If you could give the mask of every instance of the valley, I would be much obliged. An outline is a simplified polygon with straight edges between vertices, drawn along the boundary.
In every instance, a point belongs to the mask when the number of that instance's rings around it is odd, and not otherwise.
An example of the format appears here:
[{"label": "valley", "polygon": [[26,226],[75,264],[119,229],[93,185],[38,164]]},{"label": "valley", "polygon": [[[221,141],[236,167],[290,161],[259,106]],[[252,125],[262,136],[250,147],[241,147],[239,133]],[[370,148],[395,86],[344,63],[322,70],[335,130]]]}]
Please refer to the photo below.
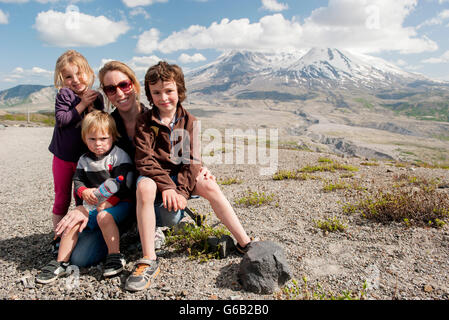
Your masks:
[{"label": "valley", "polygon": [[[375,57],[352,53],[332,48],[313,48],[305,51],[268,53],[241,51],[236,50],[224,53],[216,61],[186,73],[188,99],[183,105],[201,120],[202,131],[213,127],[223,133],[227,129],[248,129],[269,128],[278,129],[278,145],[282,148],[293,148],[367,158],[445,165],[449,165],[449,83],[426,78],[422,75],[404,71],[392,64]],[[34,88],[20,86],[0,93],[0,113],[52,112],[55,90],[51,87]],[[141,101],[146,103],[146,97],[142,94]]]}]

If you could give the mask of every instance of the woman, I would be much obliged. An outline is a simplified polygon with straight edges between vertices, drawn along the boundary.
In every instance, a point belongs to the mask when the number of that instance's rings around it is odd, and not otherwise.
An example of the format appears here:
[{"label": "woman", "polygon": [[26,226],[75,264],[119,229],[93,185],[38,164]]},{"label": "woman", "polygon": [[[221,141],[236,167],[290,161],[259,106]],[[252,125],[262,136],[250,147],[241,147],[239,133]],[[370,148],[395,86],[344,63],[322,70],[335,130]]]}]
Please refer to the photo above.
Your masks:
[{"label": "woman", "polygon": [[[140,101],[141,87],[133,71],[124,63],[117,61],[110,61],[103,66],[99,72],[99,77],[100,85],[107,99],[108,104],[114,106],[115,110],[111,113],[115,120],[120,137],[116,143],[121,148],[127,152],[132,159],[134,159],[135,151],[135,147],[133,141],[137,116],[147,108]],[[100,230],[93,231],[80,229],[80,235],[76,246],[72,253],[70,263],[84,268],[85,267],[97,264],[107,256],[107,248]],[[183,211],[179,210],[175,214],[160,206],[155,207],[157,226],[171,226],[177,224],[183,217]],[[69,230],[75,225],[80,222],[86,221],[87,217],[75,213],[67,215],[65,219],[61,221],[59,230]],[[202,179],[215,179],[206,168],[201,168]],[[129,182],[135,188],[136,173],[133,181]],[[135,214],[132,214],[133,218],[135,222]]]}]

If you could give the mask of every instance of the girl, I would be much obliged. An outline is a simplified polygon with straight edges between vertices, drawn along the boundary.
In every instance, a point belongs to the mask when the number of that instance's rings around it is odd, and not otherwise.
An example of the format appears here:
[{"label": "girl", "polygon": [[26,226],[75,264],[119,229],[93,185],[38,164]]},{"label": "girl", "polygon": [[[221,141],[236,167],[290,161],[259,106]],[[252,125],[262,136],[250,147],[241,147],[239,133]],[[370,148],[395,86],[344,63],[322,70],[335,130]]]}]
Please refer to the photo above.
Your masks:
[{"label": "girl", "polygon": [[[87,112],[94,109],[104,110],[103,97],[97,92],[90,89],[93,84],[95,75],[84,56],[74,50],[69,50],[62,54],[58,59],[56,63],[54,77],[54,85],[59,90],[56,96],[55,107],[55,117],[56,121],[52,139],[48,149],[54,155],[53,159],[52,168],[54,183],[55,198],[52,211],[53,231],[55,231],[56,227],[59,222],[66,214],[70,205],[72,188],[72,180],[79,157],[87,150],[81,138],[81,121]],[[75,200],[77,205],[82,204],[82,200],[78,196],[74,194]],[[57,246],[57,242],[53,241],[53,249],[56,250]]]}]

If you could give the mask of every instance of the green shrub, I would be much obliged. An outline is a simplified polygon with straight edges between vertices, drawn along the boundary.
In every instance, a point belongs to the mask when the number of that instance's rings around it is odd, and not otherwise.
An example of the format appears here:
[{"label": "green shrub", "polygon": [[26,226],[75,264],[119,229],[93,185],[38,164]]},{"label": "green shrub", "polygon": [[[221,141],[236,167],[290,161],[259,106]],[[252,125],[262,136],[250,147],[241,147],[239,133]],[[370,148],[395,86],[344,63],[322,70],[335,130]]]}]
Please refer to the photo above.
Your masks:
[{"label": "green shrub", "polygon": [[427,188],[421,189],[415,188],[413,189],[396,189],[389,192],[380,191],[374,192],[369,196],[356,203],[351,203],[347,204],[343,207],[343,211],[347,213],[353,213],[358,212],[365,218],[383,223],[387,223],[392,221],[405,223],[406,226],[413,225],[441,227],[449,217],[449,200],[446,194],[431,188]]},{"label": "green shrub", "polygon": [[[189,259],[197,259],[201,262],[207,261],[210,259],[219,259],[219,252],[211,252],[207,240],[210,237],[215,237],[220,238],[224,235],[230,235],[228,229],[223,226],[219,227],[212,227],[207,224],[207,215],[201,226],[198,226],[190,223],[184,224],[180,227],[177,226],[168,230],[166,238],[166,246],[173,247],[177,251],[186,251],[189,255]],[[193,211],[197,210],[191,209]]]}]

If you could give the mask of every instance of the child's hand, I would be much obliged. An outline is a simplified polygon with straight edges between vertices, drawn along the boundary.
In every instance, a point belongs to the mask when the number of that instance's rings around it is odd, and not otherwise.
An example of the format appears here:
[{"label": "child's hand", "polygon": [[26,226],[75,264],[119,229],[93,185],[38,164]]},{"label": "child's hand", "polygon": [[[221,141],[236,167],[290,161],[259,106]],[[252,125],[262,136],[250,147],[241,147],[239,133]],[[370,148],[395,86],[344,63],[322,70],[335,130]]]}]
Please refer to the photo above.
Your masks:
[{"label": "child's hand", "polygon": [[216,177],[213,175],[211,173],[207,167],[201,167],[200,171],[197,177],[196,178],[197,183],[200,180],[206,180],[210,179],[211,180],[216,181]]},{"label": "child's hand", "polygon": [[92,205],[96,205],[98,201],[97,197],[94,194],[94,190],[95,192],[96,188],[87,188],[89,189],[85,189],[82,193],[82,197],[88,204]]},{"label": "child's hand", "polygon": [[86,107],[90,109],[87,110],[91,111],[93,108],[93,103],[97,97],[99,92],[90,89],[86,90],[81,97],[81,103],[85,110]]},{"label": "child's hand", "polygon": [[181,209],[181,210],[185,208],[187,204],[187,200],[181,195],[177,193],[174,189],[170,189],[162,192],[162,198],[164,207],[169,211],[176,211]]}]

